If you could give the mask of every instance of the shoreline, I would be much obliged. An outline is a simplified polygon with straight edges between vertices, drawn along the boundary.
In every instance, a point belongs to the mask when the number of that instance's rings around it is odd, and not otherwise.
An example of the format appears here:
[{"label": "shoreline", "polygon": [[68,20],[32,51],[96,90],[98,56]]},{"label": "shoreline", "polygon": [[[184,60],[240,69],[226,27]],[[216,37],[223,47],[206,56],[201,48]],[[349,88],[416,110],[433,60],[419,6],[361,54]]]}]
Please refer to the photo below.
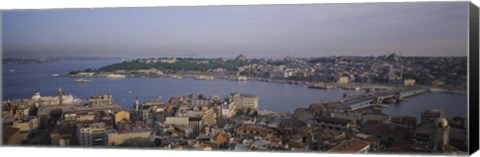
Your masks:
[{"label": "shoreline", "polygon": [[[320,82],[299,81],[282,79],[278,79],[255,77],[251,77],[245,76],[246,80],[238,80],[238,76],[216,73],[218,74],[196,72],[174,73],[165,73],[161,75],[150,76],[146,75],[124,74],[119,74],[126,76],[117,78],[107,77],[108,73],[104,73],[99,74],[95,74],[91,76],[78,76],[70,74],[63,74],[66,76],[73,78],[106,78],[111,79],[134,78],[168,78],[177,79],[190,78],[198,80],[207,80],[218,79],[234,81],[243,82],[253,80],[253,81],[266,82],[296,85],[311,86]],[[323,89],[319,89],[321,90],[340,89],[356,91],[352,87],[358,87],[361,89],[383,89],[402,88],[409,87],[397,84],[391,83],[349,83],[343,84],[332,82],[324,82],[333,86],[333,88]],[[433,93],[461,94],[467,94],[467,91],[462,90],[457,87],[442,87],[426,85],[415,85],[411,87],[427,88],[427,90]],[[199,79],[198,76],[208,76],[212,79]],[[449,88],[455,88],[453,89],[447,89]]]}]

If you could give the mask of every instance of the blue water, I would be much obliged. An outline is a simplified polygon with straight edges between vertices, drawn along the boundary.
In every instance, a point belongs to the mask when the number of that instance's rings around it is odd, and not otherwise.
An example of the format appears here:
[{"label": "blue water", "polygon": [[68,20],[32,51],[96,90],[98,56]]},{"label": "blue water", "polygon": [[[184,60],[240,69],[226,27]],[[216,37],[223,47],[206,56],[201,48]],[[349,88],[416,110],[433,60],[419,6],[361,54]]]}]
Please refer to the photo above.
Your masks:
[{"label": "blue water", "polygon": [[465,118],[467,118],[467,95],[459,95],[443,93],[427,93],[421,95],[410,97],[398,104],[391,104],[390,107],[382,109],[383,112],[389,115],[401,115],[416,116],[418,121],[420,121],[420,116],[423,111],[431,109],[441,109],[443,103],[443,109],[447,118],[452,118],[458,116]]},{"label": "blue water", "polygon": [[[56,95],[57,89],[62,88],[65,93],[74,95],[82,99],[88,99],[91,95],[109,93],[113,95],[114,101],[124,107],[131,107],[137,95],[141,101],[147,99],[161,98],[166,101],[173,96],[183,96],[191,94],[204,94],[210,97],[216,95],[226,97],[233,92],[252,94],[259,96],[259,108],[279,112],[288,112],[300,107],[307,107],[309,104],[323,100],[334,100],[342,97],[345,90],[339,89],[327,90],[311,89],[301,85],[296,85],[280,83],[253,81],[240,82],[220,79],[216,79],[208,81],[191,79],[187,78],[182,79],[160,78],[126,78],[120,79],[98,78],[87,78],[93,82],[86,84],[80,84],[73,81],[78,78],[71,78],[67,76],[53,77],[52,74],[65,74],[73,70],[82,70],[88,68],[96,68],[121,61],[112,59],[110,60],[80,61],[73,61],[48,64],[29,64],[3,65],[3,100],[21,98],[30,98],[36,90],[40,90],[42,95]],[[409,115],[419,117],[421,111],[434,108],[440,108],[440,100],[443,99],[447,117],[462,116],[466,117],[466,95],[455,95],[439,93],[429,93],[410,98],[409,100],[382,110],[391,116],[398,115]],[[353,94],[359,94],[364,92],[362,90]],[[9,69],[16,69],[12,74]]]}]

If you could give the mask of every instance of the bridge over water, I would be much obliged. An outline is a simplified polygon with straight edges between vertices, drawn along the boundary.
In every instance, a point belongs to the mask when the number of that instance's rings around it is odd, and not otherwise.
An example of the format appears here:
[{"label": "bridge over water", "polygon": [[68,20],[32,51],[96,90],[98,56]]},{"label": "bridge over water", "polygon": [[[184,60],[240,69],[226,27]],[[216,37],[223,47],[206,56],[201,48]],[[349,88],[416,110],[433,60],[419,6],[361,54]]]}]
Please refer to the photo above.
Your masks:
[{"label": "bridge over water", "polygon": [[401,88],[387,89],[368,93],[361,95],[345,97],[331,102],[329,104],[334,106],[340,108],[346,109],[350,111],[354,111],[370,107],[383,106],[387,106],[383,103],[390,100],[395,101],[401,100],[404,98],[424,93],[428,91],[426,88],[414,87],[408,88]]}]

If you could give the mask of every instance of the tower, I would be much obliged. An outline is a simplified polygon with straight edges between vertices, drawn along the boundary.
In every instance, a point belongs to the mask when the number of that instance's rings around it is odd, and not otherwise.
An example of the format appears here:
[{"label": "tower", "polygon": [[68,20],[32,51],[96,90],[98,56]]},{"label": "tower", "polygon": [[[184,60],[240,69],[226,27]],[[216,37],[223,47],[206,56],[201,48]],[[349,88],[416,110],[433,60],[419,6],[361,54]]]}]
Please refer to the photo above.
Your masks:
[{"label": "tower", "polygon": [[449,141],[449,134],[450,128],[448,124],[448,121],[443,117],[438,117],[434,122],[433,140],[434,150],[443,151],[445,151],[448,145]]},{"label": "tower", "polygon": [[443,100],[441,100],[441,106],[440,113],[440,117],[436,119],[435,120],[433,124],[434,124],[434,128],[433,139],[434,149],[437,150],[441,151],[445,151],[449,143],[449,136],[450,128],[448,124],[448,120],[445,118],[444,117],[443,104]]},{"label": "tower", "polygon": [[59,101],[59,105],[63,105],[63,93],[61,88],[58,88],[58,93],[57,91]]},{"label": "tower", "polygon": [[135,106],[135,111],[138,115],[139,107],[139,103],[138,96],[137,96],[134,104]]}]

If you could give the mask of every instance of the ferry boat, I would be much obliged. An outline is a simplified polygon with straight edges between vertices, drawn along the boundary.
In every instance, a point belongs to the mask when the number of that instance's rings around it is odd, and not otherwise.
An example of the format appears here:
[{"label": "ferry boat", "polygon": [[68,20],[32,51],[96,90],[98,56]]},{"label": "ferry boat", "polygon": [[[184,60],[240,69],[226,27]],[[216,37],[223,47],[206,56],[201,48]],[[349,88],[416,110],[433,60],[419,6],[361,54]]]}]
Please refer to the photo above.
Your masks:
[{"label": "ferry boat", "polygon": [[57,77],[61,75],[59,74],[52,74],[53,77]]},{"label": "ferry boat", "polygon": [[117,74],[109,74],[105,76],[108,78],[125,78],[126,76],[127,75]]},{"label": "ferry boat", "polygon": [[75,82],[78,83],[91,83],[91,81],[90,80],[82,79],[76,79]]}]

